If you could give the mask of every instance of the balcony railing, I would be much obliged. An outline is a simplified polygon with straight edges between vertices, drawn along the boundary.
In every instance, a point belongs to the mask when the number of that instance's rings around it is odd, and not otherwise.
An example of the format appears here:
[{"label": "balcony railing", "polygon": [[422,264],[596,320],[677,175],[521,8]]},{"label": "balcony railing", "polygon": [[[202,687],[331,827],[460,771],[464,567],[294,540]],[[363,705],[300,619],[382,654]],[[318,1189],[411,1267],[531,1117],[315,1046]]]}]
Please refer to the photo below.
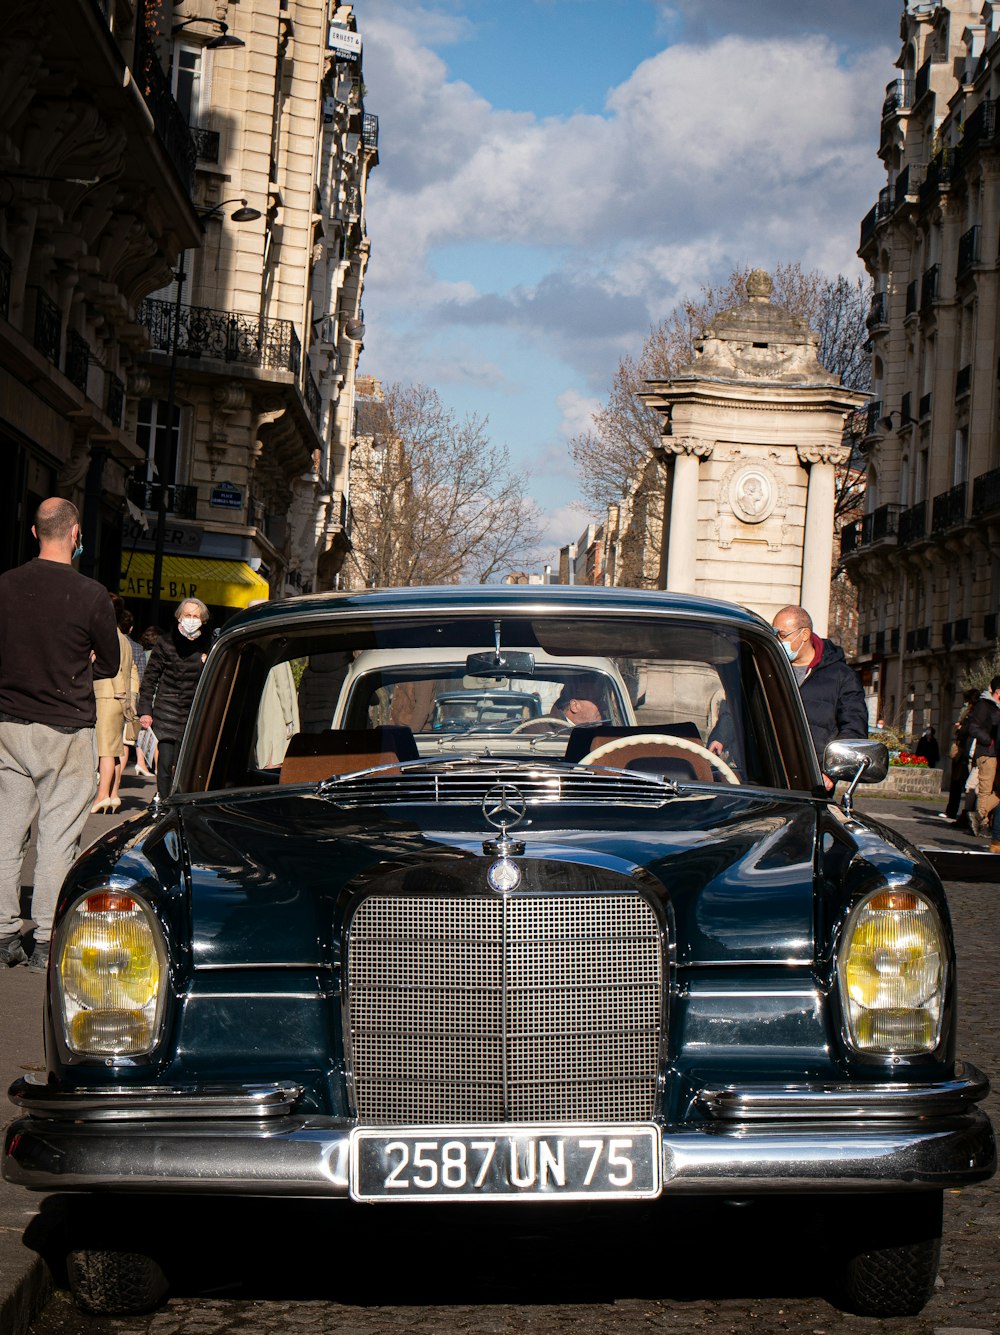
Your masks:
[{"label": "balcony railing", "polygon": [[927,311],[937,298],[938,293],[940,270],[940,264],[934,264],[924,271],[921,282],[921,311]]},{"label": "balcony railing", "polygon": [[0,315],[5,319],[9,318],[13,263],[11,259],[4,251],[0,249]]},{"label": "balcony railing", "polygon": [[35,313],[33,337],[33,346],[54,364],[58,365],[60,360],[61,332],[61,314],[58,306],[39,288],[35,288]]},{"label": "balcony railing", "polygon": [[77,331],[70,329],[67,333],[65,364],[65,372],[68,379],[83,393],[87,393],[90,353],[89,344]]},{"label": "balcony railing", "polygon": [[365,112],[362,122],[362,139],[365,149],[374,150],[378,147],[379,130],[378,116]]},{"label": "balcony railing", "polygon": [[997,130],[996,101],[992,99],[985,99],[966,117],[960,148],[963,160],[972,156],[980,145],[988,143],[994,139]]},{"label": "balcony railing", "polygon": [[136,23],[135,72],[159,138],[186,191],[190,192],[193,181],[197,155],[194,141],[185,118],[171,92],[169,79],[161,64],[153,41],[143,22]]},{"label": "balcony railing", "polygon": [[972,517],[978,519],[990,514],[1000,511],[1000,466],[976,477],[973,484]]},{"label": "balcony railing", "polygon": [[965,232],[960,238],[958,248],[957,278],[962,279],[979,260],[980,236],[980,228],[977,224]]},{"label": "balcony railing", "polygon": [[968,393],[971,385],[971,376],[972,368],[971,364],[966,364],[960,368],[956,374],[955,394],[956,398]]},{"label": "balcony railing", "polygon": [[869,330],[879,326],[884,326],[888,324],[888,301],[886,292],[876,292],[872,298],[866,324]]},{"label": "balcony railing", "polygon": [[128,498],[140,508],[146,511],[158,511],[161,500],[161,493],[165,493],[165,512],[182,518],[195,519],[197,515],[197,502],[198,492],[195,486],[171,484],[164,488],[158,483],[149,482],[142,478],[131,477],[128,482],[127,489]]},{"label": "balcony railing", "polygon": [[195,146],[196,160],[218,164],[220,151],[220,132],[199,127],[191,126],[190,133]]},{"label": "balcony railing", "polygon": [[906,290],[905,307],[905,317],[917,312],[918,305],[918,280],[915,279],[908,283]]},{"label": "balcony railing", "polygon": [[919,420],[923,420],[930,416],[932,407],[932,392],[927,392],[921,396],[919,401],[918,416]]},{"label": "balcony railing", "polygon": [[927,207],[935,202],[940,187],[949,185],[956,171],[957,163],[957,154],[954,148],[944,147],[928,163],[924,179],[920,186],[918,194],[921,205]]},{"label": "balcony railing", "polygon": [[905,545],[924,539],[927,533],[926,526],[926,514],[927,508],[926,501],[921,501],[900,513],[898,524],[898,536],[900,545]]},{"label": "balcony railing", "polygon": [[869,210],[862,220],[860,227],[860,246],[864,247],[867,242],[873,236],[879,217],[877,204]]},{"label": "balcony railing", "polygon": [[881,400],[870,402],[865,411],[865,429],[866,435],[871,435],[877,433],[878,429],[879,421],[883,414],[883,405]]},{"label": "balcony railing", "polygon": [[883,105],[882,114],[884,118],[911,107],[914,99],[914,81],[912,77],[904,76],[891,81],[886,87],[886,94]]},{"label": "balcony railing", "polygon": [[962,482],[934,498],[932,510],[932,532],[942,533],[963,523],[965,519],[967,484]]},{"label": "balcony railing", "polygon": [[312,374],[310,360],[307,354],[306,361],[306,369],[304,381],[304,395],[308,409],[317,427],[321,425],[322,411],[322,400],[318,386]]},{"label": "balcony railing", "polygon": [[[177,355],[206,358],[275,370],[287,370],[297,374],[301,364],[301,345],[293,324],[290,320],[263,321],[240,313],[220,311],[204,307],[181,306]],[[140,303],[138,320],[150,333],[152,347],[165,352],[171,351],[175,307],[173,302],[148,299]]]},{"label": "balcony railing", "polygon": [[857,520],[843,526],[840,535],[840,554],[842,558],[861,547],[862,521]]},{"label": "balcony railing", "polygon": [[840,553],[841,557],[897,536],[899,520],[903,506],[896,504],[885,504],[862,518],[844,526],[841,531]]}]

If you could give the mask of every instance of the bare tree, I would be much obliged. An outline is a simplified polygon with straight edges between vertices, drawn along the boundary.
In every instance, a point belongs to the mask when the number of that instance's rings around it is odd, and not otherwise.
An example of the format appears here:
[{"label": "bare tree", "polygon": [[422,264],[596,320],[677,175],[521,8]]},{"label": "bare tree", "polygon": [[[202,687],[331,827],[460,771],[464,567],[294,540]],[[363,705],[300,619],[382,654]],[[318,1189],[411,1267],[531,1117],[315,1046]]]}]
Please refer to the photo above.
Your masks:
[{"label": "bare tree", "polygon": [[[649,379],[669,379],[694,360],[694,346],[716,314],[748,301],[746,282],[751,270],[748,265],[733,271],[722,286],[703,285],[697,298],[681,302],[665,320],[652,328],[637,359],[626,355],[617,366],[607,403],[593,415],[593,429],[570,440],[569,448],[580,474],[583,497],[601,513],[629,491],[659,436],[659,417],[636,396]],[[870,303],[870,285],[861,279],[852,281],[842,276],[832,280],[817,272],[805,272],[798,263],[777,265],[772,274],[772,302],[806,319],[819,336],[819,360],[829,371],[838,374],[848,388],[867,390],[869,382],[867,315]],[[843,470],[838,485],[838,510],[856,505],[860,475],[857,466]]]},{"label": "bare tree", "polygon": [[383,397],[366,403],[365,431],[351,466],[352,551],[349,558],[362,585],[383,587],[476,581],[482,583],[532,563],[540,535],[539,515],[524,490],[524,481],[512,471],[507,449],[488,440],[485,419],[470,414],[460,420],[433,389],[420,385],[386,386]]}]

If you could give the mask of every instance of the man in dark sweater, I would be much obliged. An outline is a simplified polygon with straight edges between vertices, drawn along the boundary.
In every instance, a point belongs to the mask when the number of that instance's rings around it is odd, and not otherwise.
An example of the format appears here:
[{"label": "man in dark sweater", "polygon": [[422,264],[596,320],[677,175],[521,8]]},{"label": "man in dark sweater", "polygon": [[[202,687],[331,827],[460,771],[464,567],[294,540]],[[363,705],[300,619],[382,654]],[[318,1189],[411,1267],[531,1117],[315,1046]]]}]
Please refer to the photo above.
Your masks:
[{"label": "man in dark sweater", "polygon": [[120,654],[115,613],[107,589],[79,573],[71,563],[81,553],[79,513],[70,502],[56,496],[40,503],[32,530],[39,543],[39,557],[0,576],[0,964],[28,963],[22,940],[20,897],[22,865],[33,820],[37,815],[38,831],[32,907],[35,947],[29,965],[46,969],[56,899],[63,880],[77,854],[86,818],[97,786],[96,713],[93,681],[116,675]]},{"label": "man in dark sweater", "polygon": [[[799,606],[786,606],[773,617],[772,626],[792,664],[815,747],[821,764],[826,745],[834,739],[867,739],[869,723],[867,704],[860,679],[847,663],[842,650],[836,645],[815,635],[811,618],[806,610]],[[835,786],[828,776],[823,775],[828,791]]]}]

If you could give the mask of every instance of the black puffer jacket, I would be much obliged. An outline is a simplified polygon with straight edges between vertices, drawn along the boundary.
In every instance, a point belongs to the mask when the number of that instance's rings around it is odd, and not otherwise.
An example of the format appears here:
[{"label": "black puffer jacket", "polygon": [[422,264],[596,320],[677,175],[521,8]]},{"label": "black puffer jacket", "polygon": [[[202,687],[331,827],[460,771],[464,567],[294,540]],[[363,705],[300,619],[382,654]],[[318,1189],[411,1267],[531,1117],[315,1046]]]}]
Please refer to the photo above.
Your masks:
[{"label": "black puffer jacket", "polygon": [[211,642],[211,634],[205,626],[195,640],[187,640],[175,626],[170,634],[163,634],[155,643],[144,671],[137,707],[139,715],[152,715],[153,731],[160,740],[179,740],[183,732],[195,692]]},{"label": "black puffer jacket", "polygon": [[989,690],[984,690],[969,712],[966,726],[970,737],[976,741],[975,757],[993,758],[997,755],[996,736],[997,728],[1000,721],[1000,708]]},{"label": "black puffer jacket", "polygon": [[867,705],[861,681],[856,673],[847,663],[844,653],[836,644],[813,635],[812,643],[820,658],[815,659],[808,675],[800,686],[800,692],[816,750],[821,762],[826,745],[834,739],[864,739],[868,738],[869,722]]}]

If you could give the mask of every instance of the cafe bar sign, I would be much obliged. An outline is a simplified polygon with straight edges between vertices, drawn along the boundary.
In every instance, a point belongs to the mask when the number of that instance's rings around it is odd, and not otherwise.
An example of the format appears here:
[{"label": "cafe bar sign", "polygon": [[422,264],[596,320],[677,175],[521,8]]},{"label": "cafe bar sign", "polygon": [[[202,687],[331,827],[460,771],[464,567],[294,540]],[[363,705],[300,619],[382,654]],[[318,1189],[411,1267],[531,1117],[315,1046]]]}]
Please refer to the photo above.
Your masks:
[{"label": "cafe bar sign", "polygon": [[327,48],[335,53],[338,59],[357,63],[361,59],[362,39],[359,33],[337,24],[330,23],[328,29]]}]

